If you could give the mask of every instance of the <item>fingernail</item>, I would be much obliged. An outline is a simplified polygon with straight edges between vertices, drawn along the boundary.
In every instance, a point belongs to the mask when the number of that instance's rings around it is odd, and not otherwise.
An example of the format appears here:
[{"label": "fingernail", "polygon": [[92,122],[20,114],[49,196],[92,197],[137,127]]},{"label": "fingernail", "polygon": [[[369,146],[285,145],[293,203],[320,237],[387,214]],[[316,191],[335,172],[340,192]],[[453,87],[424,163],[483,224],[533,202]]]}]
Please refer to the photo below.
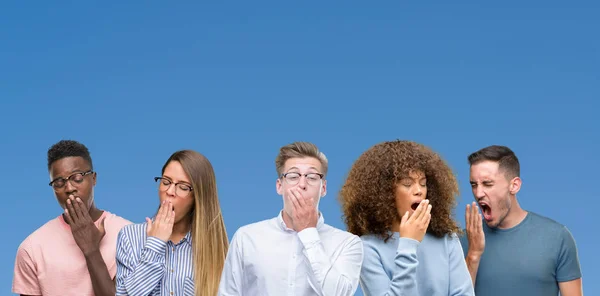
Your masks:
[{"label": "fingernail", "polygon": [[71,200],[69,198],[67,201],[68,204],[71,204]]},{"label": "fingernail", "polygon": [[77,201],[81,201],[81,200],[78,196],[76,199]]}]

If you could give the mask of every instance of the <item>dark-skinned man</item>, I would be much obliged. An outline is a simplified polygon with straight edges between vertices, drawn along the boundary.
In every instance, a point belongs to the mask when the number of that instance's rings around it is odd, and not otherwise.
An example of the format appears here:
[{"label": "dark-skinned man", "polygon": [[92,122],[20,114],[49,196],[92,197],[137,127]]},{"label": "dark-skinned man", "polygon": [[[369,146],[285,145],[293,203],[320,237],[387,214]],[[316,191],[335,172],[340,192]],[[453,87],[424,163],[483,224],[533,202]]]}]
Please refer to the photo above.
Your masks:
[{"label": "dark-skinned man", "polygon": [[116,272],[116,239],[121,228],[130,222],[109,212],[96,208],[94,200],[94,188],[97,176],[87,147],[78,142],[70,140],[62,140],[52,146],[48,151],[48,167],[50,178],[50,183],[59,204],[64,212],[37,229],[22,242],[18,249],[15,262],[12,292],[21,295],[42,295],[46,296],[63,295],[115,295],[115,286],[114,279]]}]

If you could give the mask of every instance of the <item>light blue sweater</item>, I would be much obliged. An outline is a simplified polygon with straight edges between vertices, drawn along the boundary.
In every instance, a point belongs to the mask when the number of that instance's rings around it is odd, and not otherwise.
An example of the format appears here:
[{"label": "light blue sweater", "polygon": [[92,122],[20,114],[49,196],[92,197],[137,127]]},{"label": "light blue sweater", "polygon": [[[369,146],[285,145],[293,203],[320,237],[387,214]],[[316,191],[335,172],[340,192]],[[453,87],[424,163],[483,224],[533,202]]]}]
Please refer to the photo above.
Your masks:
[{"label": "light blue sweater", "polygon": [[365,235],[361,237],[364,248],[364,256],[360,279],[360,284],[365,295],[370,296],[443,296],[474,295],[474,290],[464,257],[462,248],[458,237],[454,234],[439,238],[427,233],[421,242],[407,238],[400,238],[398,232],[394,232],[392,237],[386,243],[381,239],[373,235]]}]

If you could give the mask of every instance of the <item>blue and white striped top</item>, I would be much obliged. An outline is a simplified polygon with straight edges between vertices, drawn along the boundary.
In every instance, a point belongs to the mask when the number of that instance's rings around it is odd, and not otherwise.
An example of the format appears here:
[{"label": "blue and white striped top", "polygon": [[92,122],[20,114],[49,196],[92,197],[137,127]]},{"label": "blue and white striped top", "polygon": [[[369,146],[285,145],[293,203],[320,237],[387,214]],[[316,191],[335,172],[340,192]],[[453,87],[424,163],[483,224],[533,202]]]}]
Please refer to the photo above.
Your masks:
[{"label": "blue and white striped top", "polygon": [[190,231],[179,243],[175,244],[171,241],[164,242],[154,237],[147,237],[146,231],[147,223],[127,225],[120,231],[117,240],[116,259],[117,263],[116,284],[116,295],[140,296],[157,295],[165,295],[190,296],[194,295],[194,281],[192,240]]}]

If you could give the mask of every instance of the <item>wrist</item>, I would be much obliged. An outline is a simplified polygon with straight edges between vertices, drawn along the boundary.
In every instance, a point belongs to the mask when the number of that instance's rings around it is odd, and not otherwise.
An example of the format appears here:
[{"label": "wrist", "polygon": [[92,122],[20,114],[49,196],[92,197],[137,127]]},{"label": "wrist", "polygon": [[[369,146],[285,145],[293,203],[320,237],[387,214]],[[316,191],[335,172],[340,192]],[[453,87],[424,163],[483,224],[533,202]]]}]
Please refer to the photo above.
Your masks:
[{"label": "wrist", "polygon": [[95,249],[86,250],[82,250],[84,257],[88,260],[95,257],[99,255],[101,255],[99,248],[93,248]]},{"label": "wrist", "polygon": [[316,228],[314,227],[308,227],[297,233],[298,237],[303,245],[307,247],[311,245],[316,242],[320,241],[320,237],[318,232]]}]

